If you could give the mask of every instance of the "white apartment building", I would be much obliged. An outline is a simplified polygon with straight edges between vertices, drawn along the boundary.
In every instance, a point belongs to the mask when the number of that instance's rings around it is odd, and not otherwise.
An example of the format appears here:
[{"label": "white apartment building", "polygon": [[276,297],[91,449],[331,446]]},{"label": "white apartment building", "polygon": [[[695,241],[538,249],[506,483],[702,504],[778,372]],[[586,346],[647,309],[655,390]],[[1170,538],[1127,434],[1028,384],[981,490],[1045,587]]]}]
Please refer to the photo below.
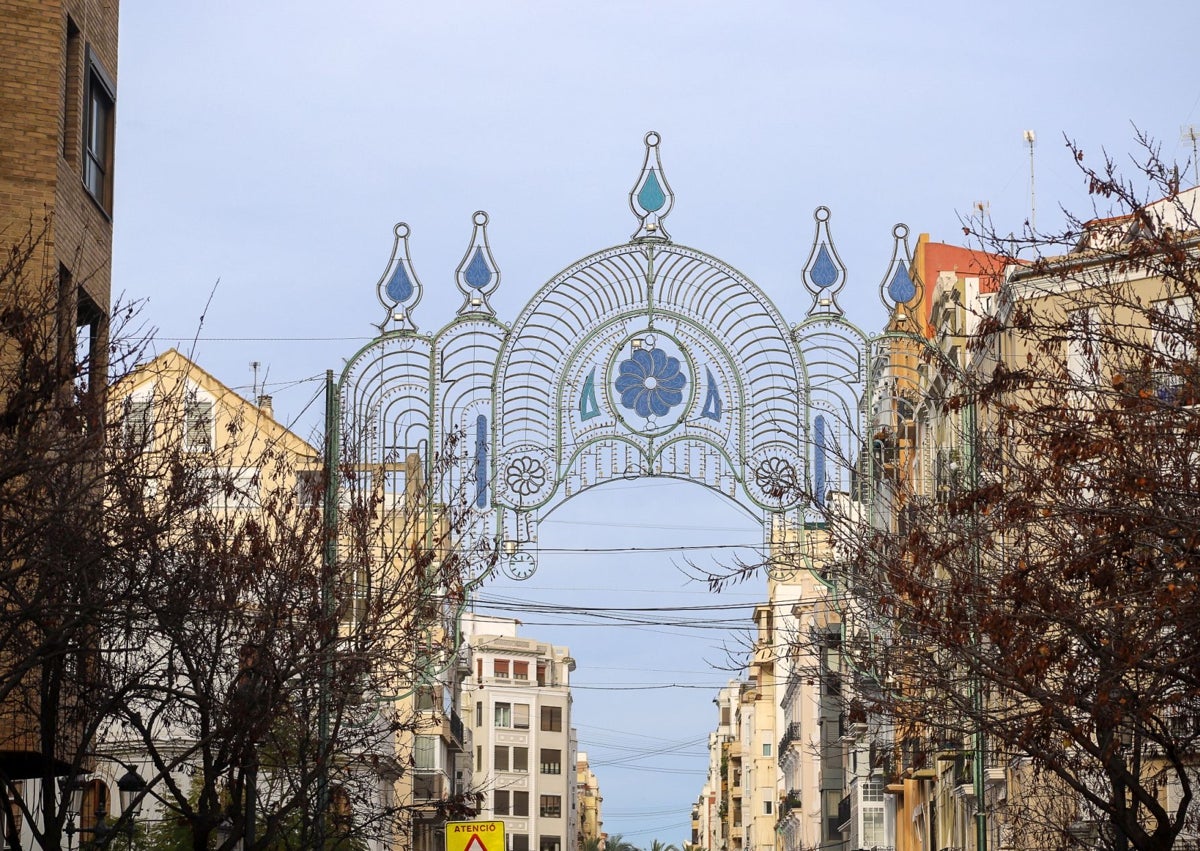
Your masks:
[{"label": "white apartment building", "polygon": [[472,760],[472,786],[483,795],[478,818],[504,820],[509,851],[577,851],[578,813],[576,782],[577,742],[571,723],[571,698],[569,678],[576,665],[567,648],[517,636],[518,621],[468,613],[463,616],[463,634],[471,669],[463,685],[463,706],[469,714]]}]

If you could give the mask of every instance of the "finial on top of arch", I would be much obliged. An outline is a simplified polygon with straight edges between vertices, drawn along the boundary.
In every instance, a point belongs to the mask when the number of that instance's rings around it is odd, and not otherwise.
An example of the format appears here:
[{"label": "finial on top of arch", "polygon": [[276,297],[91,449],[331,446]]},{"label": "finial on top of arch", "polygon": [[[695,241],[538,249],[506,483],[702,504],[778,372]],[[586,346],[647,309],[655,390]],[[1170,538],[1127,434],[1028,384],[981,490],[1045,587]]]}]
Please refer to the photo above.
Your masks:
[{"label": "finial on top of arch", "polygon": [[407,223],[401,222],[394,226],[395,239],[390,260],[377,285],[378,298],[387,311],[387,316],[378,326],[381,332],[391,330],[416,331],[417,327],[412,318],[413,310],[421,300],[423,289],[412,265],[409,252],[408,239],[411,231]]},{"label": "finial on top of arch", "polygon": [[476,211],[472,217],[474,227],[470,243],[456,271],[456,282],[464,297],[464,302],[457,315],[480,313],[494,316],[495,312],[488,300],[488,296],[496,290],[500,281],[500,271],[492,256],[488,242],[486,228],[489,218],[485,211]]},{"label": "finial on top of arch", "polygon": [[632,235],[631,240],[654,240],[669,241],[670,237],[663,224],[673,205],[674,197],[662,168],[659,149],[661,135],[655,131],[648,131],[644,138],[646,149],[643,167],[629,195],[631,210],[640,222],[638,230]]},{"label": "finial on top of arch", "polygon": [[816,225],[812,249],[803,271],[803,281],[814,300],[808,316],[819,314],[841,316],[845,313],[836,300],[846,281],[846,268],[837,252],[832,239],[828,223],[831,213],[827,206],[818,206],[813,215]]},{"label": "finial on top of arch", "polygon": [[912,258],[908,243],[909,227],[902,223],[898,223],[893,227],[894,247],[891,261],[880,284],[880,299],[896,321],[903,323],[910,319],[908,308],[914,307],[921,299],[921,286],[918,276],[912,272]]}]

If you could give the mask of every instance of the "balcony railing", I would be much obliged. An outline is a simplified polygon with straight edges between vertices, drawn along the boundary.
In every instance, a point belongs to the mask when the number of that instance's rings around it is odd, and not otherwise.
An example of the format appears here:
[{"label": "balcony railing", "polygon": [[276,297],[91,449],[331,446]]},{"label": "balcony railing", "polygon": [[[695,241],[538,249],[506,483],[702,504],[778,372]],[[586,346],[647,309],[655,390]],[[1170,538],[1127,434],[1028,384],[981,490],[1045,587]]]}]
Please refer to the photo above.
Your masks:
[{"label": "balcony railing", "polygon": [[778,747],[778,754],[782,757],[790,744],[799,740],[801,733],[801,726],[799,722],[792,722],[788,724],[783,736],[781,738]]},{"label": "balcony railing", "polygon": [[848,824],[851,818],[851,797],[847,794],[839,802],[837,814],[837,823],[840,831],[844,826]]},{"label": "balcony railing", "polygon": [[449,721],[449,726],[451,737],[461,748],[464,743],[464,725],[462,720],[456,711],[451,710]]}]

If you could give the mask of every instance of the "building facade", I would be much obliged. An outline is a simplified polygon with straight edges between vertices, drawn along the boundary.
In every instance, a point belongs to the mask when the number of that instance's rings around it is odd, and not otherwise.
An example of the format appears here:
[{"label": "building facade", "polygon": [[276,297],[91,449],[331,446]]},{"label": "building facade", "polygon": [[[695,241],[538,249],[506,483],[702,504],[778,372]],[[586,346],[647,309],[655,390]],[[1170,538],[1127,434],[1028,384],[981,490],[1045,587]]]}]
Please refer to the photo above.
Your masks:
[{"label": "building facade", "polygon": [[[110,299],[118,8],[118,0],[4,0],[0,5],[0,147],[0,241],[7,269],[0,282],[2,306],[20,305],[40,327],[45,346],[67,371],[76,372],[80,387],[102,388],[106,373],[108,316]],[[12,781],[63,774],[72,758],[66,745],[42,741],[43,726],[36,719],[39,697],[23,684],[0,707],[0,774]],[[0,369],[9,370],[14,353],[7,338],[0,348]],[[23,256],[18,269],[7,265],[17,256]]]},{"label": "building facade", "polygon": [[[124,448],[113,453],[149,501],[162,500],[181,515],[164,533],[186,539],[194,527],[232,542],[205,551],[208,584],[229,589],[231,613],[213,618],[211,598],[197,592],[175,621],[147,629],[152,651],[139,688],[145,705],[127,705],[100,731],[97,766],[83,780],[115,818],[116,779],[132,766],[151,786],[137,823],[156,842],[174,841],[171,830],[193,832],[208,813],[182,814],[205,785],[223,790],[215,805],[235,838],[261,830],[270,821],[299,843],[298,824],[323,796],[331,814],[328,824],[352,845],[373,851],[394,848],[441,850],[445,821],[475,815],[475,800],[466,794],[465,733],[458,702],[466,666],[444,651],[458,600],[432,569],[413,566],[440,537],[438,521],[427,519],[420,465],[415,457],[403,461],[405,491],[384,495],[380,472],[362,477],[365,489],[347,488],[339,495],[339,514],[358,519],[337,527],[344,547],[324,589],[318,583],[327,528],[322,508],[325,455],[275,419],[271,397],[244,398],[179,352],[171,349],[123,378],[110,390],[111,440]],[[168,674],[187,652],[178,645],[191,620],[218,628],[223,639],[204,660],[215,669],[213,685]],[[240,726],[251,708],[238,710],[239,683],[268,681],[267,693],[252,709],[263,718],[259,728]],[[326,592],[338,621],[328,647],[312,640],[325,616],[310,607]],[[244,550],[234,545],[246,537],[261,541],[262,566],[242,576]],[[121,721],[133,710],[154,718],[160,711],[163,722],[142,730]],[[209,775],[206,766],[233,753],[219,778]],[[280,594],[301,596],[267,607],[261,598]],[[250,644],[262,630],[270,641],[261,654]],[[77,825],[88,839],[90,802]],[[331,748],[325,774],[315,752]],[[324,741],[316,730],[324,722],[330,729]],[[324,714],[316,707],[323,694],[327,698]],[[253,661],[269,654],[269,667]],[[323,778],[325,795],[314,793]],[[328,663],[330,681],[319,671]],[[180,562],[192,553],[183,545]]]},{"label": "building facade", "polygon": [[591,767],[585,752],[578,751],[576,763],[576,778],[578,821],[579,828],[577,840],[578,848],[583,849],[588,842],[598,842],[604,838],[602,808],[603,799],[597,777]]},{"label": "building facade", "polygon": [[118,0],[5,0],[0,5],[0,54],[5,57],[0,73],[0,239],[8,246],[30,238],[36,243],[34,260],[39,281],[54,292],[46,306],[53,307],[60,336],[73,338],[89,357],[95,381],[104,376],[104,353],[111,288],[112,221],[114,206],[114,153],[117,88]]},{"label": "building facade", "polygon": [[577,851],[580,831],[576,776],[577,746],[571,720],[570,675],[577,665],[566,648],[519,636],[514,620],[468,614],[463,617],[464,640],[470,651],[470,675],[463,681],[464,705],[473,705],[468,726],[473,750],[472,785],[482,797],[479,818],[504,820],[510,851]]}]

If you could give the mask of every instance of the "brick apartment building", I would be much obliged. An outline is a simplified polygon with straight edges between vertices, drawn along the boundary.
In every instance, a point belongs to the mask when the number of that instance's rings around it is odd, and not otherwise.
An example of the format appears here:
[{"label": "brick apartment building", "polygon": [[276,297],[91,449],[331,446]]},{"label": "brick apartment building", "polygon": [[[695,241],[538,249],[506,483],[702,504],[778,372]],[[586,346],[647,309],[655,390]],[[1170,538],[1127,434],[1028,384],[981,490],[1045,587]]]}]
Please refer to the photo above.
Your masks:
[{"label": "brick apartment building", "polygon": [[0,244],[8,247],[30,233],[42,236],[37,256],[39,279],[58,286],[57,308],[60,334],[74,330],[78,344],[93,349],[95,372],[103,366],[105,322],[110,302],[115,111],[117,99],[118,0],[0,0],[0,179]]},{"label": "brick apartment building", "polygon": [[[9,277],[0,291],[0,309],[20,301],[23,307],[43,311],[48,328],[55,329],[59,356],[89,355],[90,376],[82,376],[90,389],[103,386],[111,280],[114,138],[117,81],[118,0],[0,0],[0,247],[6,259],[14,246],[33,245],[20,291]],[[0,706],[0,770],[8,779],[57,773],[63,766],[45,764],[45,751],[27,701],[19,711],[10,699]]]}]

